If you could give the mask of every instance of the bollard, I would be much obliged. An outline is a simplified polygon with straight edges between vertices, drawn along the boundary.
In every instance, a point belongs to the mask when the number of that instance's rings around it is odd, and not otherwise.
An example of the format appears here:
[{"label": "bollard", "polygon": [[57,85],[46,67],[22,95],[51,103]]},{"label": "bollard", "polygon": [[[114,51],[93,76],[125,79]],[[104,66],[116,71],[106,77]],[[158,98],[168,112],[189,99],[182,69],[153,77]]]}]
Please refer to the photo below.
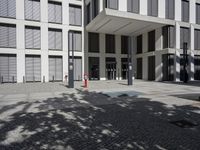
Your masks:
[{"label": "bollard", "polygon": [[23,76],[23,83],[27,82],[25,80],[25,76]]},{"label": "bollard", "polygon": [[12,78],[12,83],[14,83],[14,75]]},{"label": "bollard", "polygon": [[2,77],[0,75],[0,84],[2,84]]},{"label": "bollard", "polygon": [[54,81],[54,75],[53,77],[53,83]]},{"label": "bollard", "polygon": [[84,74],[84,88],[88,88],[88,78],[87,74]]},{"label": "bollard", "polygon": [[45,83],[45,76],[43,76],[43,83]]},{"label": "bollard", "polygon": [[1,78],[1,82],[3,85],[3,75]]}]

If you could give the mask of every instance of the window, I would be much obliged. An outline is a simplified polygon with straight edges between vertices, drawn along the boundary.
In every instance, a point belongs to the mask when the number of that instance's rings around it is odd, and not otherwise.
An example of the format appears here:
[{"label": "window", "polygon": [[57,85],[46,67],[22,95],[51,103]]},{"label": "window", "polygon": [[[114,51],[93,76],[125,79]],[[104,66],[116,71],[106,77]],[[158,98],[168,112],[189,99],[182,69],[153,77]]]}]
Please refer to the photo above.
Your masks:
[{"label": "window", "polygon": [[181,27],[180,30],[180,46],[181,50],[183,47],[183,43],[187,43],[189,49],[190,45],[190,32],[189,28],[187,28]]},{"label": "window", "polygon": [[137,54],[141,54],[142,52],[142,48],[143,48],[142,44],[143,40],[142,41],[143,36],[142,35],[138,35],[140,36],[137,36]]},{"label": "window", "polygon": [[51,0],[48,4],[48,21],[52,23],[62,23],[62,4],[58,2],[51,2]]},{"label": "window", "polygon": [[38,55],[26,55],[25,58],[25,69],[26,81],[29,82],[37,82],[41,81],[41,57]]},{"label": "window", "polygon": [[25,18],[26,20],[30,20],[39,21],[40,19],[40,1],[38,0],[25,0]]},{"label": "window", "polygon": [[174,48],[175,46],[175,27],[173,26],[165,26],[165,28],[164,26],[162,30],[163,40],[163,48]]},{"label": "window", "polygon": [[139,0],[128,0],[127,3],[127,8],[128,12],[139,13],[139,6],[140,8]]},{"label": "window", "polygon": [[185,0],[182,0],[182,21],[187,22],[189,22],[189,1]]},{"label": "window", "polygon": [[63,63],[62,56],[49,56],[49,81],[62,81],[63,77]]},{"label": "window", "polygon": [[106,34],[106,53],[115,53],[115,35]]},{"label": "window", "polygon": [[148,0],[148,15],[151,16],[157,17],[158,15],[158,0]]},{"label": "window", "polygon": [[82,37],[81,32],[77,31],[70,31],[69,34],[69,50],[72,51],[72,50],[75,51],[82,51]]},{"label": "window", "polygon": [[41,38],[40,31],[40,27],[38,27],[26,26],[25,29],[25,45],[26,49],[40,49],[41,45]]},{"label": "window", "polygon": [[74,25],[81,26],[82,24],[82,11],[81,13],[82,9],[81,11],[81,6],[71,5],[69,7],[69,23],[70,25]]},{"label": "window", "polygon": [[1,0],[0,5],[0,16],[2,17],[6,17],[15,18],[16,16],[16,0]]},{"label": "window", "polygon": [[154,51],[155,51],[155,30],[154,30],[148,33],[148,50],[149,52]]},{"label": "window", "polygon": [[91,16],[90,11],[91,13],[90,8],[90,2],[87,6],[87,24],[89,24],[91,20]]},{"label": "window", "polygon": [[200,50],[200,30],[195,29],[194,33],[195,31],[195,38],[194,36],[195,44],[195,50]]},{"label": "window", "polygon": [[167,0],[165,1],[166,3],[165,7],[166,5],[165,9],[166,7],[166,12],[165,10],[166,14],[166,18],[169,19],[174,19],[175,9],[175,1],[173,0]]},{"label": "window", "polygon": [[0,24],[0,47],[5,48],[15,48],[16,46],[16,25],[6,24]]},{"label": "window", "polygon": [[121,54],[127,54],[128,52],[128,36],[121,36]]},{"label": "window", "polygon": [[0,54],[0,82],[4,83],[5,82],[16,82],[17,78],[17,66],[16,55],[14,54]]},{"label": "window", "polygon": [[49,29],[48,34],[49,49],[52,50],[62,50],[62,30],[60,29]]},{"label": "window", "polygon": [[88,33],[88,42],[89,52],[97,52],[98,54],[99,50],[99,34],[97,33]]},{"label": "window", "polygon": [[98,14],[99,8],[99,4],[98,6],[99,2],[98,0],[94,0],[90,2],[92,2],[92,19],[96,17]]},{"label": "window", "polygon": [[106,8],[115,9],[117,10],[118,8],[118,0],[106,0]]},{"label": "window", "polygon": [[174,81],[174,54],[163,54],[162,57],[162,70],[163,76],[162,80],[165,81]]},{"label": "window", "polygon": [[200,4],[196,3],[196,23],[199,24],[200,24]]}]

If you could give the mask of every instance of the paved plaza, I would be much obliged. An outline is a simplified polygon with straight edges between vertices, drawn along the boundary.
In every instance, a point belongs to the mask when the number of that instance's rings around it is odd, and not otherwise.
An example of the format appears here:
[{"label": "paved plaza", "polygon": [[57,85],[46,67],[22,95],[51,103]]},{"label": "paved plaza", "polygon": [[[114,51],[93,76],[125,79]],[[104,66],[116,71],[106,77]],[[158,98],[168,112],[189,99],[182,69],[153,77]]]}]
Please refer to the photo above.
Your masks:
[{"label": "paved plaza", "polygon": [[127,86],[125,81],[97,81],[89,82],[89,88],[85,89],[82,82],[75,82],[75,89],[68,89],[64,83],[38,83],[16,84],[6,84],[0,85],[0,150],[94,150],[130,150],[134,149],[143,150],[149,149],[156,150],[178,150],[200,150],[200,83],[195,82],[186,84],[181,83],[145,82],[147,81],[134,80],[134,86]]}]

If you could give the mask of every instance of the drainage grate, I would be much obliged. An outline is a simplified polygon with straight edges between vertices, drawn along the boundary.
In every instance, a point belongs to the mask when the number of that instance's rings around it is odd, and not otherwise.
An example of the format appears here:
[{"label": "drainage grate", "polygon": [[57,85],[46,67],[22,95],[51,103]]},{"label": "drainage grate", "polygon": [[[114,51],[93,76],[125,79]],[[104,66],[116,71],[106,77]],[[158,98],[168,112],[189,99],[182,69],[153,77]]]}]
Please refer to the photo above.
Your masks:
[{"label": "drainage grate", "polygon": [[191,122],[187,120],[179,120],[177,121],[171,121],[170,123],[182,128],[193,128],[194,127],[199,125],[196,123]]},{"label": "drainage grate", "polygon": [[130,95],[126,94],[122,94],[117,97],[128,97]]}]

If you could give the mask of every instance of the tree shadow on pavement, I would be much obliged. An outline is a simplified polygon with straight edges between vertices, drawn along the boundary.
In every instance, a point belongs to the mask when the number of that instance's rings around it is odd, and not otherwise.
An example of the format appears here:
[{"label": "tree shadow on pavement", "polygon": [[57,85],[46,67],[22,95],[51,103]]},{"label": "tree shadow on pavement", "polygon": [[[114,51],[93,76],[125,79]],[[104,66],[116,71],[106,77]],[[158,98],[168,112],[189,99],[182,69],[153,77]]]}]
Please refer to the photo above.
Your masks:
[{"label": "tree shadow on pavement", "polygon": [[3,107],[0,111],[0,115],[4,116],[0,118],[0,150],[38,150],[42,149],[55,150],[104,150],[155,149],[198,149],[200,145],[199,141],[200,137],[200,127],[181,128],[169,122],[180,120],[187,120],[194,121],[198,124],[200,124],[199,108],[192,106],[177,106],[169,107],[163,103],[152,101],[150,99],[139,97],[132,97],[126,96],[114,98],[109,97],[100,93],[77,90],[76,93],[68,94],[64,93],[58,97],[50,98],[42,101],[28,102],[23,102]]}]

